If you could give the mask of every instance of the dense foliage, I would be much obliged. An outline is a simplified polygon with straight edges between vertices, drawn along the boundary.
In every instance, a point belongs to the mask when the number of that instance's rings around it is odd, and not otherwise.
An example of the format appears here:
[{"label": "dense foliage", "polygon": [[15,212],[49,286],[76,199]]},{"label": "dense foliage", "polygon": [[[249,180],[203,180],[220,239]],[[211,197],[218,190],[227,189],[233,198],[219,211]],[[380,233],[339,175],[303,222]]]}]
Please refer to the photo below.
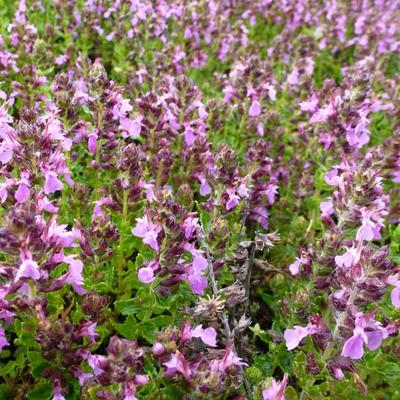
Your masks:
[{"label": "dense foliage", "polygon": [[400,0],[1,0],[0,5],[0,323],[0,399],[59,400],[210,399],[299,400],[314,399],[400,399],[400,267],[400,188]]}]

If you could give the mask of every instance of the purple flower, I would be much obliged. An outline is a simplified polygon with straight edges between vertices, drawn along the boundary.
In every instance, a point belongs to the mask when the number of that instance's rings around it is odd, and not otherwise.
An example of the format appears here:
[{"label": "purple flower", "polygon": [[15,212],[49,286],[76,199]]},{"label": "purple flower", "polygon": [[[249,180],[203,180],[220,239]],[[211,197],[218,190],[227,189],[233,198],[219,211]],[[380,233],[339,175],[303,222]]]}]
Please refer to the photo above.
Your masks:
[{"label": "purple flower", "polygon": [[286,345],[288,350],[292,350],[297,347],[304,338],[308,336],[316,333],[318,329],[316,325],[310,324],[309,323],[306,327],[298,326],[299,325],[294,326],[294,329],[286,329],[284,333],[284,337],[286,342]]},{"label": "purple flower", "polygon": [[325,180],[327,184],[331,186],[335,186],[339,184],[340,180],[340,178],[338,175],[338,168],[335,168],[335,166],[332,170],[324,175]]},{"label": "purple flower", "polygon": [[351,248],[341,256],[336,256],[335,258],[335,262],[337,266],[344,269],[348,269],[352,266],[358,263],[360,259],[360,255],[359,251],[355,248]]},{"label": "purple flower", "polygon": [[16,192],[15,193],[15,198],[17,202],[21,203],[27,200],[30,196],[30,191],[29,187],[26,182],[22,181],[21,181]]},{"label": "purple flower", "polygon": [[143,375],[139,374],[135,376],[135,384],[138,385],[144,385],[149,382],[149,377],[145,375]]},{"label": "purple flower", "polygon": [[69,57],[66,55],[61,55],[57,57],[54,62],[55,62],[56,65],[60,65],[64,64],[68,61]]},{"label": "purple flower", "polygon": [[397,277],[393,276],[391,276],[387,279],[387,283],[395,286],[395,287],[391,292],[391,300],[394,307],[399,308],[400,308],[400,281]]},{"label": "purple flower", "polygon": [[217,369],[221,372],[225,372],[227,368],[228,368],[233,365],[239,366],[243,366],[247,365],[246,363],[242,361],[242,359],[237,356],[233,349],[232,343],[229,343],[226,348],[223,356],[222,360],[217,363],[216,368]]},{"label": "purple flower", "polygon": [[396,308],[400,308],[400,285],[399,285],[392,290],[391,295],[391,299],[392,303]]},{"label": "purple flower", "polygon": [[313,114],[309,121],[311,123],[323,123],[327,122],[330,117],[334,115],[335,115],[335,111],[334,107],[330,104],[329,104],[322,108],[321,108]]},{"label": "purple flower", "polygon": [[95,376],[97,376],[101,375],[105,372],[105,368],[106,368],[108,364],[108,360],[107,357],[100,355],[95,355],[89,354],[87,358],[88,363],[90,367],[91,367]]},{"label": "purple flower", "polygon": [[[141,118],[138,118],[134,120],[125,117],[121,117],[123,118],[120,118],[120,123],[121,129],[127,132],[129,137],[134,138],[140,136],[141,130]],[[127,135],[123,135],[124,138]]]},{"label": "purple flower", "polygon": [[62,394],[62,390],[60,381],[58,378],[54,380],[53,392],[53,396],[52,400],[65,400],[65,398]]},{"label": "purple flower", "polygon": [[292,72],[288,75],[287,81],[289,85],[297,85],[299,81],[299,70],[295,67]]},{"label": "purple flower", "polygon": [[266,389],[262,391],[263,400],[285,400],[285,398],[284,394],[287,386],[288,380],[288,374],[285,373],[284,377],[283,377],[282,381],[276,381],[273,377],[272,380],[271,386],[270,386]]},{"label": "purple flower", "polygon": [[382,327],[380,323],[374,320],[370,315],[365,315],[360,313],[356,316],[355,323],[355,327],[353,331],[353,334],[345,343],[342,350],[342,356],[348,357],[352,359],[361,359],[364,353],[364,344],[372,351],[376,350],[380,346],[382,342],[388,335],[386,329]]},{"label": "purple flower", "polygon": [[184,134],[185,142],[187,146],[192,146],[195,140],[195,138],[193,130],[189,127],[188,126],[185,130]]},{"label": "purple flower", "polygon": [[325,215],[330,215],[334,213],[333,203],[332,199],[327,199],[329,200],[323,201],[320,204],[320,211]]},{"label": "purple flower", "polygon": [[295,261],[290,265],[289,264],[289,269],[292,275],[294,275],[294,276],[299,274],[301,265],[303,265],[304,264],[306,260],[305,259],[301,257],[297,257]]},{"label": "purple flower", "polygon": [[236,194],[234,189],[228,189],[227,191],[229,198],[228,196],[228,200],[226,204],[226,210],[228,211],[236,207],[240,200],[240,197],[237,195]]},{"label": "purple flower", "polygon": [[137,224],[132,230],[133,235],[137,236],[142,238],[144,243],[150,246],[154,251],[159,251],[159,245],[157,239],[160,228],[156,225],[152,223],[146,214],[141,218],[136,218]]},{"label": "purple flower", "polygon": [[93,374],[89,373],[87,373],[79,369],[73,372],[76,377],[78,378],[80,386],[83,386],[86,380],[91,380],[89,379],[93,378]]},{"label": "purple flower", "polygon": [[193,274],[195,275],[190,275],[188,278],[190,287],[193,292],[193,293],[201,295],[203,294],[205,289],[207,286],[208,282],[206,278],[200,275],[199,275]]},{"label": "purple flower", "polygon": [[314,94],[311,98],[303,102],[301,102],[298,104],[300,109],[305,112],[314,112],[317,110],[319,103],[318,99]]},{"label": "purple flower", "polygon": [[202,325],[199,325],[191,331],[192,338],[193,337],[200,338],[204,344],[206,344],[211,347],[216,347],[216,339],[217,333],[214,328],[210,327],[205,329],[202,328]]},{"label": "purple flower", "polygon": [[152,282],[155,278],[153,270],[151,267],[143,267],[138,270],[138,279],[143,283],[148,284]]},{"label": "purple flower", "polygon": [[381,236],[379,232],[381,228],[381,224],[375,223],[369,218],[365,216],[362,221],[362,225],[358,230],[356,236],[356,240],[359,241],[366,240],[364,241],[378,240],[382,237]]},{"label": "purple flower", "polygon": [[343,348],[342,352],[342,356],[349,357],[353,359],[358,359],[362,358],[364,352],[363,347],[363,337],[359,334],[355,334],[346,341]]},{"label": "purple flower", "polygon": [[261,113],[262,112],[260,104],[258,100],[254,100],[251,105],[249,109],[249,116],[252,117],[258,117]]},{"label": "purple flower", "polygon": [[46,195],[50,194],[62,189],[64,187],[63,183],[59,180],[56,173],[50,171],[45,174],[45,179],[46,177],[44,189]]},{"label": "purple flower", "polygon": [[200,189],[199,191],[201,196],[205,196],[211,193],[211,188],[203,175],[199,175],[198,178],[200,182]]},{"label": "purple flower", "polygon": [[4,329],[1,326],[0,328],[0,352],[2,351],[4,347],[9,346],[10,344],[7,340],[6,338]]},{"label": "purple flower", "polygon": [[73,255],[72,255],[65,258],[64,260],[69,266],[69,271],[66,278],[66,282],[70,283],[75,291],[79,294],[82,295],[86,293],[86,291],[83,287],[84,281],[82,275],[83,268],[83,264],[81,260],[76,260]]},{"label": "purple flower", "polygon": [[35,280],[41,279],[40,278],[40,273],[38,264],[33,260],[30,258],[26,258],[28,259],[23,260],[15,276],[15,282],[16,282],[22,278],[29,278]]},{"label": "purple flower", "polygon": [[88,151],[92,154],[96,154],[97,146],[97,140],[98,136],[97,131],[95,131],[90,134],[88,138]]},{"label": "purple flower", "polygon": [[204,257],[201,251],[195,248],[193,244],[187,243],[184,245],[184,249],[191,253],[192,257],[192,262],[189,266],[188,273],[188,279],[190,286],[192,290],[195,294],[203,294],[204,290],[207,286],[207,279],[202,275],[208,266],[208,261]]},{"label": "purple flower", "polygon": [[362,121],[354,128],[355,129],[351,128],[348,129],[346,134],[346,138],[350,146],[357,148],[360,148],[369,142],[370,138],[370,133],[367,126],[367,121]]},{"label": "purple flower", "polygon": [[199,219],[191,216],[189,216],[189,217],[185,219],[182,225],[184,229],[185,234],[185,238],[186,240],[190,240],[195,232],[199,225],[198,223]]},{"label": "purple flower", "polygon": [[189,365],[184,356],[178,351],[176,351],[175,354],[171,354],[171,358],[168,362],[164,362],[163,365],[168,368],[165,372],[166,377],[167,376],[171,376],[175,374],[177,372],[181,373],[183,377],[187,380],[190,380],[191,375],[191,371],[190,370]]},{"label": "purple flower", "polygon": [[275,101],[276,99],[277,92],[274,86],[270,84],[267,85],[268,96],[271,101]]},{"label": "purple flower", "polygon": [[154,344],[152,348],[152,352],[155,356],[159,356],[165,353],[165,348],[163,344],[157,342],[157,343]]}]

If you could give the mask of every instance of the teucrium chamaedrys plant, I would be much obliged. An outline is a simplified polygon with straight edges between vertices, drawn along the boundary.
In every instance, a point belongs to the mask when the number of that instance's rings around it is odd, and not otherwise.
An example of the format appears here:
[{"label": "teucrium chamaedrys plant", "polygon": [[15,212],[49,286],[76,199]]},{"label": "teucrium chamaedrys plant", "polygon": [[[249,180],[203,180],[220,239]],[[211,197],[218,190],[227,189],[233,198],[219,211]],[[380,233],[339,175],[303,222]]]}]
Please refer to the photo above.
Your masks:
[{"label": "teucrium chamaedrys plant", "polygon": [[1,4],[0,11],[0,287],[0,399],[254,399],[258,400],[364,398],[400,398],[398,321],[400,303],[399,232],[399,54],[399,0],[304,1],[142,1],[20,0]]}]

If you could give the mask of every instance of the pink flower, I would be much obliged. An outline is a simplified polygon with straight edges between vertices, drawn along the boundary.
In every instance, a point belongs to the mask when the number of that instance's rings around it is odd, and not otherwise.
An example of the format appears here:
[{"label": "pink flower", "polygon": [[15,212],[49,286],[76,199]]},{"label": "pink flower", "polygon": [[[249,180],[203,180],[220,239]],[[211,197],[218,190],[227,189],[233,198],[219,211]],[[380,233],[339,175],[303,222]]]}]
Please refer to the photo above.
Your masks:
[{"label": "pink flower", "polygon": [[89,365],[92,369],[95,376],[97,376],[102,375],[105,371],[105,369],[108,365],[108,360],[105,356],[89,354],[87,358],[87,360]]},{"label": "pink flower", "polygon": [[381,344],[384,339],[388,336],[386,329],[382,327],[380,323],[374,320],[370,315],[360,313],[356,316],[355,323],[355,327],[353,331],[353,334],[345,343],[342,350],[342,356],[348,357],[354,359],[359,359],[363,357],[364,352],[363,348],[364,344],[372,351],[376,350]]},{"label": "pink flower", "polygon": [[400,308],[400,281],[397,286],[392,290],[391,295],[391,300],[394,307],[399,308]]},{"label": "pink flower", "polygon": [[90,134],[88,138],[88,151],[92,154],[96,154],[97,146],[97,140],[98,136],[97,131],[95,131]]},{"label": "pink flower", "polygon": [[82,295],[86,293],[86,291],[83,287],[84,281],[82,275],[83,268],[83,264],[81,260],[74,259],[74,255],[69,255],[71,256],[65,257],[64,261],[69,265],[69,271],[67,275],[66,282],[70,283],[75,291],[79,294]]},{"label": "pink flower", "polygon": [[229,198],[228,196],[228,200],[226,204],[226,210],[228,211],[236,207],[240,200],[240,197],[237,195],[236,194],[234,189],[228,189],[227,191]]},{"label": "pink flower", "polygon": [[351,127],[347,129],[346,138],[350,146],[357,148],[360,148],[369,142],[370,138],[370,133],[368,127],[368,121],[365,116],[359,124],[354,128],[351,128]]},{"label": "pink flower", "polygon": [[365,216],[362,221],[362,225],[358,230],[356,236],[356,240],[359,241],[366,240],[364,241],[378,240],[382,237],[381,236],[379,232],[381,228],[381,225],[377,223],[374,223],[371,219],[366,216]]},{"label": "pink flower", "polygon": [[193,130],[189,127],[188,126],[185,130],[184,134],[185,142],[187,146],[192,146],[195,140],[195,138]]},{"label": "pink flower", "polygon": [[9,346],[10,344],[7,340],[6,338],[4,329],[1,326],[0,328],[0,352],[2,351],[4,347]]},{"label": "pink flower", "polygon": [[168,368],[165,372],[166,377],[167,376],[171,376],[178,372],[187,380],[189,381],[191,376],[191,372],[189,366],[189,365],[184,356],[178,351],[176,351],[175,354],[171,354],[171,358],[168,362],[164,362],[163,365]]},{"label": "pink flower", "polygon": [[398,277],[399,276],[389,276],[386,280],[387,283],[396,287],[391,291],[391,300],[394,307],[399,308],[400,308],[400,281]]},{"label": "pink flower", "polygon": [[46,179],[45,182],[44,190],[46,195],[50,194],[62,189],[64,187],[63,183],[59,180],[56,173],[50,171],[45,174]]},{"label": "pink flower", "polygon": [[189,266],[188,273],[188,280],[193,293],[198,294],[203,294],[204,290],[207,286],[208,280],[202,275],[208,266],[208,261],[204,257],[201,251],[195,248],[193,244],[187,243],[184,246],[185,250],[191,253],[192,257],[192,262]]},{"label": "pink flower", "polygon": [[251,105],[249,109],[249,116],[252,117],[257,117],[261,114],[262,110],[260,104],[258,100],[254,100]]},{"label": "pink flower", "polygon": [[268,96],[271,101],[275,101],[276,99],[277,92],[273,85],[269,84],[268,86],[267,84]]},{"label": "pink flower", "polygon": [[335,168],[335,166],[332,170],[324,175],[325,180],[327,184],[331,186],[335,186],[339,184],[340,180],[340,178],[338,175],[338,168]]},{"label": "pink flower", "polygon": [[148,284],[152,282],[155,278],[153,270],[151,267],[143,267],[138,270],[138,279],[143,283]]},{"label": "pink flower", "polygon": [[7,179],[7,178],[4,180],[6,181],[1,184],[0,185],[0,197],[1,203],[4,203],[6,200],[8,196],[8,188],[13,186],[15,184],[15,180],[13,179]]},{"label": "pink flower", "polygon": [[90,323],[92,322],[85,322],[81,328],[79,329],[79,333],[78,333],[80,337],[88,337],[91,342],[94,343],[96,342],[96,338],[99,336],[95,331],[97,325],[96,322]]},{"label": "pink flower", "polygon": [[329,200],[323,201],[320,204],[320,209],[323,215],[330,215],[334,213],[333,203],[332,199],[327,199]]},{"label": "pink flower", "polygon": [[22,180],[19,185],[17,190],[15,193],[15,198],[17,202],[21,203],[27,200],[30,196],[30,190],[28,184],[27,185],[28,182],[24,180]]},{"label": "pink flower", "polygon": [[145,375],[143,375],[139,374],[135,376],[134,380],[136,385],[144,385],[149,382],[149,377]]},{"label": "pink flower", "polygon": [[216,339],[217,333],[214,328],[210,327],[205,329],[202,328],[202,325],[198,325],[197,327],[193,329],[191,333],[192,337],[200,338],[204,344],[206,344],[211,347],[216,347]]},{"label": "pink flower", "polygon": [[292,72],[288,75],[287,81],[289,85],[297,85],[299,81],[299,72],[297,68],[295,67]]},{"label": "pink flower", "polygon": [[29,278],[33,280],[39,280],[40,278],[40,273],[38,264],[33,260],[30,258],[26,258],[28,259],[23,260],[18,270],[14,280],[16,282],[22,278]]},{"label": "pink flower", "polygon": [[337,266],[344,269],[348,269],[352,266],[358,263],[360,259],[360,255],[359,251],[355,248],[351,248],[341,256],[336,256],[335,258],[335,262]]},{"label": "pink flower", "polygon": [[77,239],[76,232],[75,230],[69,231],[66,224],[58,225],[56,221],[55,216],[48,225],[41,238],[45,241],[59,246],[66,247],[77,247],[77,244],[75,244],[75,239]]},{"label": "pink flower", "polygon": [[134,235],[142,238],[144,243],[150,246],[154,251],[159,251],[159,245],[157,239],[160,228],[156,225],[152,223],[146,214],[141,218],[136,219],[137,223],[136,227],[132,229],[133,236]]},{"label": "pink flower", "polygon": [[189,216],[191,217],[186,218],[183,223],[182,225],[184,229],[185,234],[185,238],[186,240],[190,240],[193,236],[193,235],[196,231],[196,230],[199,225],[198,222],[199,220],[200,219]]},{"label": "pink flower", "polygon": [[317,110],[319,103],[318,99],[314,94],[311,98],[303,102],[301,102],[299,103],[299,107],[302,111],[307,112],[314,112]]},{"label": "pink flower", "polygon": [[262,391],[263,399],[264,400],[285,400],[285,398],[284,394],[287,386],[288,380],[288,374],[285,373],[284,377],[283,377],[282,381],[276,381],[273,377],[272,380],[271,386],[270,386],[266,389]]},{"label": "pink flower", "polygon": [[308,324],[306,327],[298,326],[299,325],[294,326],[294,329],[286,329],[284,333],[284,337],[286,342],[286,345],[288,350],[292,350],[297,347],[304,338],[317,332],[317,326],[312,324]]},{"label": "pink flower", "polygon": [[60,65],[64,64],[68,61],[69,57],[66,55],[61,55],[57,57],[54,62],[55,62],[56,65]]},{"label": "pink flower", "polygon": [[329,104],[324,107],[320,109],[312,115],[312,116],[309,121],[311,123],[323,123],[327,122],[329,118],[335,114],[335,110],[333,106],[334,105]]},{"label": "pink flower", "polygon": [[233,350],[233,346],[232,343],[229,343],[226,348],[222,359],[217,365],[217,369],[221,372],[225,372],[227,368],[228,368],[233,365],[239,366],[243,366],[248,365],[244,362],[243,362],[241,358],[239,358]]},{"label": "pink flower", "polygon": [[165,353],[165,346],[160,343],[155,343],[152,348],[152,352],[155,356],[159,356]]},{"label": "pink flower", "polygon": [[306,261],[306,259],[297,257],[295,261],[290,265],[289,264],[289,269],[292,275],[297,275],[299,274],[301,265],[303,265]]},{"label": "pink flower", "polygon": [[[123,118],[120,118],[120,125],[121,129],[127,132],[129,137],[135,138],[139,136],[140,136],[141,130],[141,119],[140,117],[133,120],[130,119],[125,117],[121,117]],[[125,133],[124,135],[123,133],[123,137],[126,137]]]}]

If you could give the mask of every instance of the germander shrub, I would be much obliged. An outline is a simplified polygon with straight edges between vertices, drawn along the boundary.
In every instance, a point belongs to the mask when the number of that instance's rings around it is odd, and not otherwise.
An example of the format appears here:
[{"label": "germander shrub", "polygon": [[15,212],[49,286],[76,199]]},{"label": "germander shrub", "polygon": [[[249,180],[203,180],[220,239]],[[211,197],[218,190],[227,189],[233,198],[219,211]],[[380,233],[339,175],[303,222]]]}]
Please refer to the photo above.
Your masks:
[{"label": "germander shrub", "polygon": [[400,399],[399,339],[400,277],[399,259],[400,229],[400,129],[399,96],[400,4],[399,0],[304,1],[101,0],[20,0],[0,3],[0,194],[2,223],[0,229],[0,399],[58,400],[89,399],[117,400],[152,399]]}]

